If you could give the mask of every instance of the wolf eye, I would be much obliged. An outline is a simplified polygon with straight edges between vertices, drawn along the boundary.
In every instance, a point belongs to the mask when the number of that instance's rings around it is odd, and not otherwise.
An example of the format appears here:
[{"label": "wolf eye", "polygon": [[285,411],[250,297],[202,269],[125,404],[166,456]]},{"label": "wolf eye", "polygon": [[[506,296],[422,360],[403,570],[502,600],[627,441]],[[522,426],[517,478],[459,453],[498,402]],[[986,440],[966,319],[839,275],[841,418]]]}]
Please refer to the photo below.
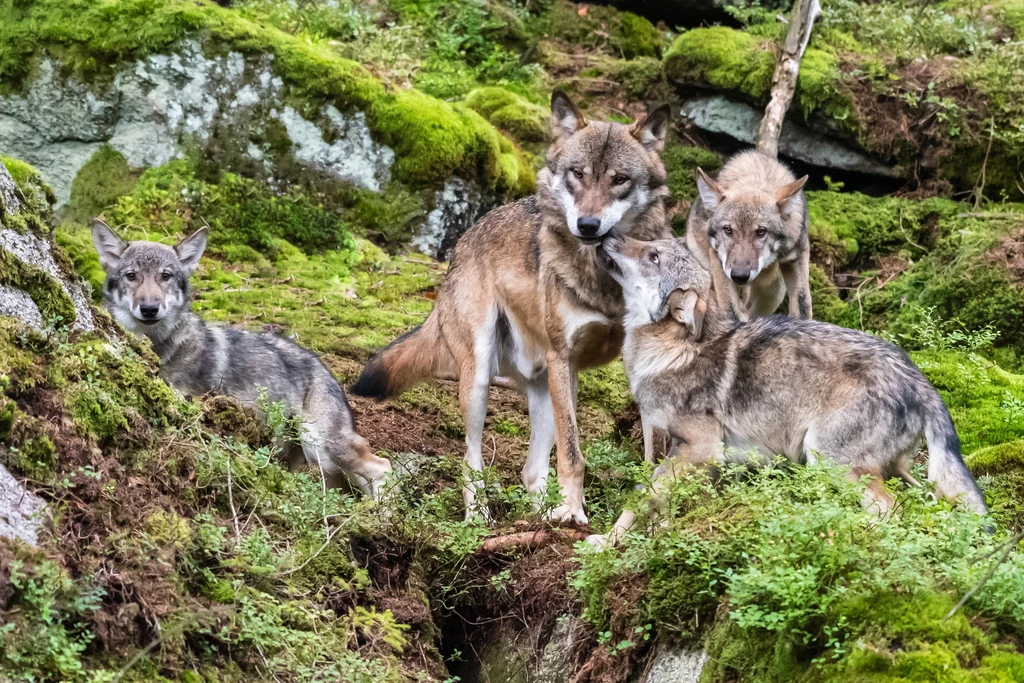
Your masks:
[{"label": "wolf eye", "polygon": [[652,263],[656,265],[660,263],[659,255],[656,251],[652,251],[649,255],[649,258]]},{"label": "wolf eye", "polygon": [[757,237],[764,237],[767,233],[767,229],[763,227],[759,227],[758,229],[757,227],[756,233]]},{"label": "wolf eye", "polygon": [[580,180],[583,178],[584,174],[582,170],[576,169],[572,169],[571,171],[573,175],[576,179]]},{"label": "wolf eye", "polygon": [[162,280],[165,281],[169,281],[172,277],[172,273],[166,271],[162,273]]},{"label": "wolf eye", "polygon": [[613,177],[612,181],[613,185],[623,185],[629,181],[629,177],[619,174]]},{"label": "wolf eye", "polygon": [[728,225],[722,227],[722,231],[723,231],[725,235],[730,236],[732,235],[732,227]]},{"label": "wolf eye", "polygon": [[128,271],[130,272],[125,273],[125,278],[130,281],[134,281],[136,278],[136,272],[132,272]]}]

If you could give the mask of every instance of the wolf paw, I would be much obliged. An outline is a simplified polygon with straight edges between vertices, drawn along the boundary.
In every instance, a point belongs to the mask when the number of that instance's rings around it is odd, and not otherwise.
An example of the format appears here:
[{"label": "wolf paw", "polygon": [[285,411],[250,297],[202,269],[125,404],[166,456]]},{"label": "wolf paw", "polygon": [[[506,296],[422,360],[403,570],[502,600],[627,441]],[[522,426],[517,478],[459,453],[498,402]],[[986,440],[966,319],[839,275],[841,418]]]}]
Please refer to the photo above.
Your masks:
[{"label": "wolf paw", "polygon": [[577,524],[584,525],[588,524],[588,518],[581,507],[575,507],[563,504],[549,511],[545,517],[546,520],[555,523],[566,523],[573,522]]},{"label": "wolf paw", "polygon": [[595,549],[602,550],[610,545],[609,535],[605,534],[591,534],[585,539],[586,543]]},{"label": "wolf paw", "polygon": [[466,523],[483,523],[489,526],[493,525],[494,521],[486,504],[478,503],[466,509],[465,516]]}]

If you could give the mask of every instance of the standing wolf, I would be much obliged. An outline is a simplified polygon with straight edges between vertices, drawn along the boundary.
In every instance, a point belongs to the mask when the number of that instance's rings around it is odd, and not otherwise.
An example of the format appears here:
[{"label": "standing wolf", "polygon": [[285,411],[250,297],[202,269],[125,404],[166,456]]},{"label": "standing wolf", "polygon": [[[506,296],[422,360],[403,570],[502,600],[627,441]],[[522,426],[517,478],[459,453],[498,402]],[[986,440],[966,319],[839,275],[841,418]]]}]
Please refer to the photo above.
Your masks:
[{"label": "standing wolf", "polygon": [[754,317],[774,313],[788,292],[790,317],[808,319],[813,316],[809,284],[809,243],[806,202],[802,189],[807,180],[807,175],[797,180],[789,170],[775,159],[756,151],[748,151],[732,157],[721,170],[716,182],[698,168],[698,198],[692,206],[687,225],[687,243],[693,253],[710,272],[715,295],[720,304],[731,307],[737,318],[744,321]]},{"label": "standing wolf", "polygon": [[204,227],[174,247],[148,241],[123,242],[103,221],[95,220],[92,227],[94,245],[107,276],[105,291],[106,305],[114,317],[131,333],[148,337],[161,361],[161,376],[178,391],[196,396],[208,393],[226,394],[251,407],[257,407],[263,389],[269,402],[283,402],[288,412],[301,419],[301,448],[287,444],[289,466],[296,467],[304,456],[308,464],[320,467],[329,485],[338,486],[342,474],[368,495],[378,497],[382,479],[392,470],[389,461],[372,454],[366,441],[355,432],[352,415],[343,390],[316,355],[272,334],[255,335],[229,328],[207,326],[191,309],[188,280],[198,265],[208,237]]},{"label": "standing wolf", "polygon": [[[547,154],[547,164],[538,175],[538,194],[491,211],[460,239],[432,313],[422,325],[371,358],[352,391],[360,395],[379,397],[394,395],[423,380],[441,376],[458,376],[460,406],[465,424],[468,468],[478,472],[483,468],[482,439],[490,382],[498,373],[512,378],[527,394],[531,426],[529,453],[522,473],[526,490],[535,494],[545,491],[552,445],[557,444],[557,472],[564,502],[549,514],[552,519],[586,522],[582,486],[584,467],[575,415],[578,370],[607,363],[618,354],[623,336],[620,319],[623,312],[622,291],[597,260],[596,245],[609,234],[627,234],[645,241],[669,235],[665,216],[666,174],[659,156],[667,130],[668,108],[660,108],[632,126],[588,121],[566,95],[555,90],[551,99],[553,143]],[[464,493],[468,516],[485,512],[475,501],[477,482],[468,478]]]},{"label": "standing wolf", "polygon": [[[680,239],[649,242],[612,239],[602,245],[602,255],[624,292],[626,307],[624,357],[627,375],[644,419],[671,435],[672,451],[655,472],[655,505],[661,504],[658,480],[690,466],[714,465],[736,455],[744,459],[751,450],[766,455],[783,455],[794,461],[812,465],[820,455],[847,467],[854,481],[869,474],[864,503],[886,514],[893,503],[882,482],[893,474],[915,484],[907,466],[923,439],[929,450],[928,478],[945,498],[961,500],[980,515],[987,512],[983,497],[961,458],[960,443],[949,413],[935,389],[900,349],[871,335],[819,322],[770,315],[739,326],[709,296],[709,277]],[[614,540],[633,524],[633,513],[626,511],[616,524],[609,540]]]}]

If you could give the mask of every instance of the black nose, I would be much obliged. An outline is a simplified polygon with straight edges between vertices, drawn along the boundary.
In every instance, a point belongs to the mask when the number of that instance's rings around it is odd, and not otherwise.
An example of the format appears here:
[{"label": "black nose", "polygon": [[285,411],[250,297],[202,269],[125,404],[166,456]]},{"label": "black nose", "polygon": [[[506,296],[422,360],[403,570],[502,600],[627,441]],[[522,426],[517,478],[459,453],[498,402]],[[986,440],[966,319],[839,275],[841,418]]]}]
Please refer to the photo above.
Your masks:
[{"label": "black nose", "polygon": [[749,281],[750,277],[750,271],[732,271],[731,278],[735,283],[740,284],[745,284]]},{"label": "black nose", "polygon": [[599,218],[595,217],[580,217],[577,221],[577,228],[580,234],[585,237],[593,237],[598,233],[601,223]]},{"label": "black nose", "polygon": [[154,319],[157,317],[160,308],[159,305],[144,304],[139,307],[141,315],[145,319]]}]

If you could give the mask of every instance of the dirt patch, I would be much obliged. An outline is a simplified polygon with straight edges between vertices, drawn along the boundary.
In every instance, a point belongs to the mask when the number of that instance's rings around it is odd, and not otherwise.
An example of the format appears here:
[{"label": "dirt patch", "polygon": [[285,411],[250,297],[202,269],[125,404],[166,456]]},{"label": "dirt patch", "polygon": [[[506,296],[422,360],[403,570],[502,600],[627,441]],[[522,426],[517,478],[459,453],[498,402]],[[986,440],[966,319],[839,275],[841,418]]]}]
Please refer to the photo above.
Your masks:
[{"label": "dirt patch", "polygon": [[[941,162],[954,150],[954,136],[949,132],[952,126],[958,127],[958,133],[955,139],[959,145],[978,143],[977,124],[985,118],[986,103],[974,94],[956,73],[950,58],[936,58],[928,60],[917,59],[894,70],[899,79],[884,84],[867,76],[848,79],[861,129],[867,132],[863,143],[869,151],[905,167],[905,175],[913,179],[914,188],[926,187],[932,192],[943,192],[952,188],[946,183],[935,183],[935,175]],[[855,72],[859,66],[854,63],[844,63],[841,68],[844,73]]]},{"label": "dirt patch", "polygon": [[987,261],[1000,263],[1004,265],[1010,274],[1012,281],[1016,284],[1024,284],[1024,226],[1016,229],[1008,236],[1004,238],[995,246],[986,253],[985,257]]}]

